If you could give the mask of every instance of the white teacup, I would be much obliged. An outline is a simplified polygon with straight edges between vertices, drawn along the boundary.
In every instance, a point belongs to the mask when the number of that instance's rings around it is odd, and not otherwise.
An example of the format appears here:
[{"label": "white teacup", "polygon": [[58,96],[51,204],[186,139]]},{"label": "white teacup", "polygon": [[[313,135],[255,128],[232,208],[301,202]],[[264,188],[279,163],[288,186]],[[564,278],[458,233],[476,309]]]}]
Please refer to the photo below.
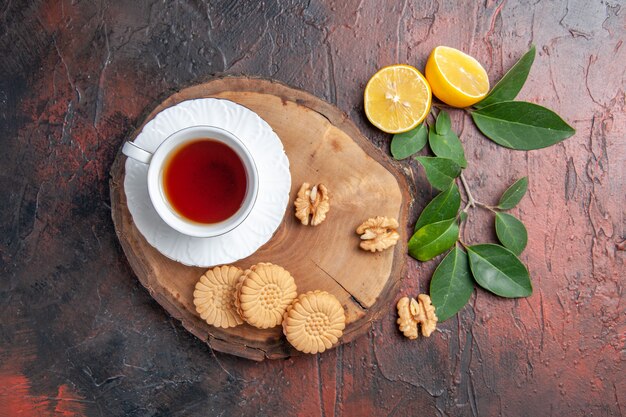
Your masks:
[{"label": "white teacup", "polygon": [[[259,186],[258,181],[258,172],[253,157],[243,143],[233,134],[223,129],[212,126],[192,126],[173,133],[161,143],[154,153],[150,153],[133,143],[126,141],[122,149],[123,154],[141,163],[149,164],[147,179],[148,190],[152,204],[163,221],[176,230],[186,235],[197,237],[211,237],[224,234],[232,230],[242,223],[250,213],[256,201]],[[238,155],[244,166],[247,180],[246,191],[241,207],[230,217],[218,223],[197,223],[182,216],[171,205],[165,193],[163,176],[164,166],[172,153],[183,145],[203,138],[208,138],[226,145]]]}]

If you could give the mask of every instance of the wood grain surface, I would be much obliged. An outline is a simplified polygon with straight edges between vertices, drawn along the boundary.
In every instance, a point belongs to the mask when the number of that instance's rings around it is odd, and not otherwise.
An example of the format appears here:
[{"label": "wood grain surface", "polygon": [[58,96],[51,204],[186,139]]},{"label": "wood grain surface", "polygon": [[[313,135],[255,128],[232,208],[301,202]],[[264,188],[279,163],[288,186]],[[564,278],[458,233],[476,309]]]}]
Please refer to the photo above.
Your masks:
[{"label": "wood grain surface", "polygon": [[[283,221],[272,238],[256,252],[233,264],[244,270],[257,263],[268,262],[283,266],[294,276],[299,293],[320,290],[333,294],[343,306],[346,317],[346,327],[339,343],[347,343],[367,332],[372,321],[380,317],[394,299],[406,263],[407,235],[394,248],[374,254],[361,250],[356,229],[364,220],[377,215],[395,218],[402,224],[406,224],[410,198],[405,177],[398,171],[390,159],[377,150],[358,130],[342,111],[315,96],[274,81],[248,77],[221,77],[183,89],[169,97],[153,110],[139,129],[127,139],[133,140],[146,123],[166,108],[187,100],[210,97],[227,99],[253,110],[267,122],[281,139],[290,164],[292,184],[288,206]],[[149,244],[136,227],[127,206],[124,183],[126,157],[120,151],[110,171],[112,217],[116,232],[130,264],[140,281],[160,304],[188,330],[216,350],[255,360],[283,358],[298,354],[283,337],[281,326],[268,329],[258,329],[246,324],[226,329],[211,327],[197,314],[193,301],[194,286],[206,269],[190,267],[168,259]],[[293,203],[303,182],[324,184],[331,194],[331,210],[322,224],[315,227],[304,227],[294,215]]]},{"label": "wood grain surface", "polygon": [[[617,0],[489,1],[243,1],[37,1],[0,1],[0,302],[0,416],[194,416],[435,416],[618,416],[626,414],[625,214],[626,199],[625,8]],[[493,83],[534,43],[539,52],[520,98],[553,108],[577,129],[577,135],[551,148],[521,153],[499,147],[481,136],[462,112],[453,114],[453,124],[464,144],[469,165],[465,174],[476,198],[493,205],[502,191],[518,177],[529,175],[529,193],[513,212],[528,226],[529,244],[521,258],[529,267],[535,293],[528,299],[505,300],[477,290],[459,315],[442,324],[432,337],[408,342],[396,331],[394,306],[390,304],[380,320],[372,321],[367,335],[325,354],[258,363],[216,352],[190,334],[155,302],[134,275],[118,242],[110,215],[109,171],[120,146],[156,105],[173,92],[218,75],[244,74],[276,79],[335,104],[382,153],[388,153],[390,137],[369,125],[362,111],[362,91],[369,77],[384,64],[407,63],[422,69],[432,48],[442,44],[460,48],[483,62]],[[410,223],[435,193],[414,160],[401,163],[413,198]],[[396,296],[426,292],[436,263],[410,261]],[[473,210],[463,236],[468,243],[495,240],[490,212]]]}]

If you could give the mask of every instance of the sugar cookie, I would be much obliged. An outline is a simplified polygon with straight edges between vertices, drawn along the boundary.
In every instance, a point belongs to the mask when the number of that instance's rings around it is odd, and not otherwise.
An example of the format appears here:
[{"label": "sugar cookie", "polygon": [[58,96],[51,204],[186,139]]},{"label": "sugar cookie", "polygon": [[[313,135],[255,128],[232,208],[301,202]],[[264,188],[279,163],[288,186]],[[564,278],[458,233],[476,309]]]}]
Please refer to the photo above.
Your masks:
[{"label": "sugar cookie", "polygon": [[236,326],[244,322],[237,313],[235,306],[236,287],[239,277],[243,275],[243,270],[234,266],[225,266],[216,267],[205,272],[195,286],[193,302],[200,317],[209,324],[218,327],[227,328]]},{"label": "sugar cookie", "polygon": [[342,335],[345,327],[345,315],[343,307],[334,296],[324,291],[312,291],[300,295],[287,310],[282,324],[284,333],[287,339],[296,349],[305,353],[315,353],[322,352],[332,347]]},{"label": "sugar cookie", "polygon": [[259,263],[243,273],[237,284],[237,295],[235,303],[237,311],[243,320],[255,327],[263,329],[274,327],[281,324],[285,310],[297,296],[295,281],[291,274],[282,267],[268,263]]}]

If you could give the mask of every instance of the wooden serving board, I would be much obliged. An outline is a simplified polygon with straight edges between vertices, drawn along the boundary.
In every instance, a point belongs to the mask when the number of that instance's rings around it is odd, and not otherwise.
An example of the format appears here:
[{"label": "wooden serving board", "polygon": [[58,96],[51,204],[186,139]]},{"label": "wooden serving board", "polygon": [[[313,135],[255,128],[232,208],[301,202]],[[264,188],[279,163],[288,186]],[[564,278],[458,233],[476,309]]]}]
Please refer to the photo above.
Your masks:
[{"label": "wooden serving board", "polygon": [[[346,343],[367,332],[370,323],[394,301],[395,289],[402,276],[407,254],[405,230],[401,227],[401,239],[394,248],[374,254],[360,249],[356,227],[367,218],[379,215],[397,218],[402,226],[407,224],[409,196],[405,178],[390,159],[369,142],[343,112],[332,105],[307,93],[273,81],[243,77],[225,77],[190,87],[172,95],[155,108],[129,139],[133,140],[147,122],[159,112],[184,100],[209,97],[224,98],[248,107],[265,119],[281,139],[290,162],[292,181],[289,204],[282,222],[272,239],[251,256],[235,264],[244,269],[258,262],[271,262],[285,267],[295,278],[299,293],[318,289],[333,293],[345,307],[347,326],[340,343]],[[112,215],[117,235],[132,268],[153,297],[174,317],[180,320],[185,328],[216,350],[256,360],[285,357],[298,353],[284,340],[281,327],[263,330],[244,325],[229,329],[216,328],[205,323],[196,313],[193,302],[194,285],[205,269],[185,266],[163,256],[144,239],[135,226],[127,206],[123,187],[125,157],[120,151],[112,167],[110,183]],[[331,208],[326,220],[317,227],[302,226],[294,216],[293,201],[302,182],[323,183],[330,189]]]}]

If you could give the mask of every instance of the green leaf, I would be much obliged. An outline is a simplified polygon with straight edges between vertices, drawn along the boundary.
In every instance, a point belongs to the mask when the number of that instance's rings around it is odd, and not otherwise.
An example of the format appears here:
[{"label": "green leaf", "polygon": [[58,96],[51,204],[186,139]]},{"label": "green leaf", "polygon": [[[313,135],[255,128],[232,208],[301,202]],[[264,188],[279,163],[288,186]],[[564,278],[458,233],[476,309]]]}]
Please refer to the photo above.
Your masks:
[{"label": "green leaf", "polygon": [[493,104],[471,112],[472,117],[479,130],[490,139],[502,146],[518,150],[530,150],[544,148],[557,143],[575,134],[575,130],[564,121],[554,112],[544,107],[529,102],[513,101],[506,101]]},{"label": "green leaf", "polygon": [[463,211],[462,211],[459,216],[461,222],[462,222],[466,220],[468,216],[467,212]]},{"label": "green leaf", "polygon": [[450,187],[437,195],[424,209],[421,213],[415,225],[414,231],[416,231],[428,224],[430,224],[455,217],[460,207],[461,201],[459,190],[456,184],[453,183]]},{"label": "green leaf", "polygon": [[472,274],[479,285],[497,295],[509,298],[526,297],[532,295],[532,286],[528,271],[524,265],[513,252],[499,245],[491,244],[481,244],[468,247],[468,252],[470,267]]},{"label": "green leaf", "polygon": [[432,126],[430,126],[428,138],[431,150],[439,157],[450,159],[457,163],[460,167],[465,168],[467,164],[462,144],[458,137],[451,129],[445,134],[438,134]]},{"label": "green leaf", "polygon": [[513,100],[522,88],[527,78],[535,57],[536,47],[533,45],[527,53],[522,56],[514,66],[510,68],[508,72],[503,76],[484,99],[475,105],[476,108],[482,108],[498,102]]},{"label": "green leaf", "polygon": [[496,213],[495,223],[496,233],[499,240],[505,247],[509,249],[515,254],[519,256],[527,245],[527,231],[523,223],[515,217],[506,213]]},{"label": "green leaf", "polygon": [[409,254],[413,257],[421,261],[427,261],[444,252],[454,245],[458,238],[459,228],[455,218],[429,224],[419,229],[411,238],[408,244]]},{"label": "green leaf", "polygon": [[451,129],[451,121],[450,116],[445,110],[440,110],[436,120],[436,132],[441,135],[447,134]]},{"label": "green leaf", "polygon": [[430,285],[430,296],[433,304],[436,308],[436,312],[439,322],[442,322],[453,316],[468,302],[474,288],[474,284],[471,278],[467,254],[462,250],[455,247],[446,256],[434,272]]},{"label": "green leaf", "polygon": [[527,190],[528,186],[528,177],[524,177],[519,179],[506,190],[501,197],[497,207],[504,210],[508,210],[516,206],[521,200],[525,194]]},{"label": "green leaf", "polygon": [[456,177],[460,175],[461,171],[461,167],[457,163],[450,159],[434,157],[416,157],[415,159],[424,167],[426,174],[428,180],[433,187],[440,190],[445,190],[450,186]]},{"label": "green leaf", "polygon": [[404,159],[423,149],[427,141],[428,131],[426,125],[423,123],[410,131],[394,135],[391,142],[391,153],[395,160],[399,160]]}]

